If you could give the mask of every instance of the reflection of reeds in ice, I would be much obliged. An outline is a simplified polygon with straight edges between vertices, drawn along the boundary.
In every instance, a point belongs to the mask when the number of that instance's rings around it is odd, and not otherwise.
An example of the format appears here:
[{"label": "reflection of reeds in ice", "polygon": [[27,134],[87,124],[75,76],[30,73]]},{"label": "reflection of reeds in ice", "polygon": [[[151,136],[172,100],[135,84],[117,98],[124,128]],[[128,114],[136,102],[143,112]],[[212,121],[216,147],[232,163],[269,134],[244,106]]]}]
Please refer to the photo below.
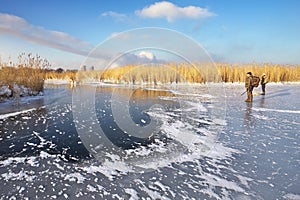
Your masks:
[{"label": "reflection of reeds in ice", "polygon": [[76,74],[76,78],[79,82],[92,81],[96,81],[118,83],[133,83],[131,84],[146,83],[154,84],[161,83],[195,83],[218,82],[244,82],[247,71],[251,71],[255,75],[260,76],[264,73],[267,75],[269,82],[295,82],[300,81],[300,65],[286,65],[264,64],[263,65],[257,64],[242,65],[224,64],[219,63],[213,64],[189,64],[183,63],[179,64],[169,63],[171,64],[144,66],[139,66],[131,65],[122,67],[103,70],[87,71],[80,71]]},{"label": "reflection of reeds in ice", "polygon": [[[158,101],[159,97],[175,97],[178,95],[173,94],[170,90],[166,89],[167,90],[161,89],[153,90],[149,89],[137,88],[126,88],[120,87],[122,88],[106,87],[98,87],[97,90],[98,92],[103,93],[107,93],[109,94],[114,93],[118,94],[118,96],[122,97],[122,96],[126,97],[130,94],[131,98],[132,101],[143,102],[150,100],[148,101],[154,102]],[[90,86],[81,85],[83,86],[80,86],[86,90],[90,89]]]}]

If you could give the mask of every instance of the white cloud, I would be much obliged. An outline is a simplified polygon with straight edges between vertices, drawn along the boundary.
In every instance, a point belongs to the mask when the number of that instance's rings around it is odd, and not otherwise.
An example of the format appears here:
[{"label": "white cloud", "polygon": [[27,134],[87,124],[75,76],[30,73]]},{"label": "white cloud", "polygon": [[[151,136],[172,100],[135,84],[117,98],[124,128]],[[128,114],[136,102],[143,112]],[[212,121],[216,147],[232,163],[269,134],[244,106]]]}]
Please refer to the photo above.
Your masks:
[{"label": "white cloud", "polygon": [[102,13],[101,16],[106,17],[111,17],[118,21],[123,22],[128,20],[128,19],[127,15],[124,14],[111,11],[109,11]]},{"label": "white cloud", "polygon": [[35,26],[30,24],[24,19],[18,16],[0,13],[0,34],[13,35],[27,41],[35,43],[41,45],[57,49],[67,52],[73,53],[86,56],[92,48],[92,45],[88,44],[88,43],[81,40],[72,36],[62,32],[47,30],[42,27]]},{"label": "white cloud", "polygon": [[144,51],[142,51],[137,55],[140,56],[142,58],[146,58],[150,60],[154,60],[155,57],[153,53]]},{"label": "white cloud", "polygon": [[168,22],[171,22],[177,19],[182,18],[187,18],[196,19],[214,16],[215,14],[211,12],[204,8],[194,6],[180,7],[170,2],[164,1],[160,2],[157,2],[149,6],[144,8],[145,9],[135,11],[135,15],[146,18],[166,18]]},{"label": "white cloud", "polygon": [[156,63],[163,63],[166,61],[158,59],[157,59],[155,55],[151,52],[143,51],[136,53],[128,53],[120,55],[119,56],[112,64],[111,62],[111,67],[119,67],[129,65],[140,65]]}]

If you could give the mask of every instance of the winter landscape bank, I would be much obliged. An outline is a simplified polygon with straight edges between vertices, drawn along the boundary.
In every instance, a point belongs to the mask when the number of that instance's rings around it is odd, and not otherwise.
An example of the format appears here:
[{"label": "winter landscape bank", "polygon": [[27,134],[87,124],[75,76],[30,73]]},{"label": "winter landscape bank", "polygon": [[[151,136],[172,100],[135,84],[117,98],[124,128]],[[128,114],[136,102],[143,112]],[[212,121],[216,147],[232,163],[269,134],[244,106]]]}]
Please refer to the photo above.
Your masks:
[{"label": "winter landscape bank", "polygon": [[268,82],[300,82],[300,66],[296,65],[257,64],[253,63],[248,65],[239,65],[216,63],[217,64],[181,63],[168,63],[148,66],[130,65],[116,68],[98,69],[92,68],[93,70],[84,71],[80,70],[67,70],[65,71],[61,68],[54,70],[50,68],[51,66],[49,62],[38,55],[34,56],[30,53],[26,55],[23,53],[18,56],[19,63],[10,63],[9,65],[5,63],[0,63],[0,102],[9,99],[15,99],[18,103],[20,97],[42,95],[44,87],[44,83],[69,83],[73,88],[76,84],[95,83],[107,83],[122,84],[145,85],[152,85],[156,86],[161,84],[196,83],[219,82],[232,83],[236,82],[243,83],[247,72],[250,71],[257,76],[261,76],[264,72],[268,78]]}]

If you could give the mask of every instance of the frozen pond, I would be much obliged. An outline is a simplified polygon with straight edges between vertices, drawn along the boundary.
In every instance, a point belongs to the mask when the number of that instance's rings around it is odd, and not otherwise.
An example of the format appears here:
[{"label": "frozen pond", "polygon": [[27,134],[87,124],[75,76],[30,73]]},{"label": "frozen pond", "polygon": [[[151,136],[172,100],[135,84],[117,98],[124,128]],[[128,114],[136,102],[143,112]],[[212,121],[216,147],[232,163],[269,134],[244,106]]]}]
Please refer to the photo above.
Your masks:
[{"label": "frozen pond", "polygon": [[[248,199],[300,199],[300,182],[299,178],[300,160],[299,134],[300,126],[300,85],[267,85],[265,96],[256,95],[252,104],[244,103],[246,97],[240,95],[244,90],[243,85],[215,85],[223,89],[224,95],[218,96],[204,86],[174,86],[166,88],[146,88],[118,86],[86,86],[70,89],[66,86],[50,86],[46,89],[44,98],[31,99],[31,104],[24,104],[21,111],[14,110],[6,114],[8,103],[1,104],[0,116],[0,199],[76,199]],[[260,87],[253,91],[259,93]],[[100,136],[99,140],[94,136]]]}]

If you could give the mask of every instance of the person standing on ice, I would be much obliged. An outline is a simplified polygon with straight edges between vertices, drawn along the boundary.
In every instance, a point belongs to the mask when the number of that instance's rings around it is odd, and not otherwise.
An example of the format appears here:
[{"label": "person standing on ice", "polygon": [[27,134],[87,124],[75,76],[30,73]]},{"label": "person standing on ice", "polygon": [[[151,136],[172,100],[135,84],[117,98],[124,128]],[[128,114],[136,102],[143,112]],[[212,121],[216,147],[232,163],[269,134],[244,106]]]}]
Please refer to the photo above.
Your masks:
[{"label": "person standing on ice", "polygon": [[250,72],[248,72],[246,76],[245,85],[245,86],[247,93],[247,100],[246,98],[245,102],[252,102],[253,98],[253,94],[252,93],[253,89],[252,82],[253,82],[252,77],[252,73]]},{"label": "person standing on ice", "polygon": [[265,87],[267,83],[268,83],[267,78],[265,73],[263,73],[261,79],[262,92],[261,95],[265,95]]}]

